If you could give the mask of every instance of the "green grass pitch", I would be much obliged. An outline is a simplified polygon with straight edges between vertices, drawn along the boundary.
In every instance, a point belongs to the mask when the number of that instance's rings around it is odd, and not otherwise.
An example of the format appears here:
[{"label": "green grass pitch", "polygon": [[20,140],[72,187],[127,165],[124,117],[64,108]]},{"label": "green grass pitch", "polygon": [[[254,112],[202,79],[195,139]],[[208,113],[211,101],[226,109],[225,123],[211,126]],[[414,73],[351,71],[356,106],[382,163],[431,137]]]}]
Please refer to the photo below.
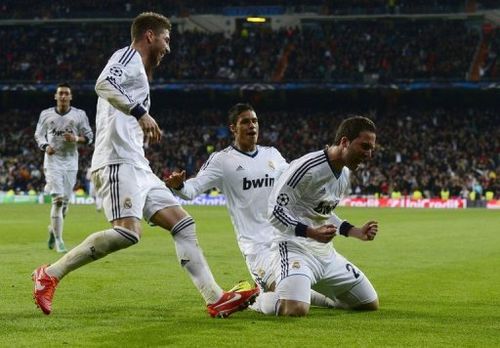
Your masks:
[{"label": "green grass pitch", "polygon": [[[177,263],[171,237],[162,230],[144,225],[143,238],[138,245],[107,257],[71,273],[61,283],[55,295],[52,314],[46,317],[35,306],[31,297],[32,285],[30,274],[37,265],[57,260],[58,254],[47,249],[46,241],[49,205],[0,205],[0,346],[5,347],[276,347],[353,347],[357,346],[404,347],[487,347],[500,346],[500,211],[466,210],[387,209],[339,208],[337,214],[358,225],[372,218],[380,223],[379,236],[371,243],[342,238],[334,240],[337,250],[361,268],[371,280],[379,294],[381,307],[378,312],[364,313],[313,308],[307,318],[277,318],[248,311],[237,313],[225,320],[210,318],[206,313],[204,303],[188,277]],[[186,207],[197,221],[199,240],[217,281],[226,289],[241,279],[250,279],[238,248],[226,210],[222,207]],[[104,217],[91,206],[71,206],[65,224],[66,247],[73,247],[91,232],[109,227]]]}]

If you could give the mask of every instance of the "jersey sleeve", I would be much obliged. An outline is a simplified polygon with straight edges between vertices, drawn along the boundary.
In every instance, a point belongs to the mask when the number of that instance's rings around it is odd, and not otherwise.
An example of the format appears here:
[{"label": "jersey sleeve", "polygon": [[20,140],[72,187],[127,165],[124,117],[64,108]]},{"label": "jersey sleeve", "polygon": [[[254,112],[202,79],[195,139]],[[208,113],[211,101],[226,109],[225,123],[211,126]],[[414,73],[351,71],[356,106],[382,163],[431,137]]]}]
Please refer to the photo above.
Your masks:
[{"label": "jersey sleeve", "polygon": [[182,199],[193,199],[200,194],[212,188],[216,187],[220,189],[222,188],[222,179],[223,175],[222,161],[218,153],[213,153],[205,163],[195,177],[187,180],[181,190],[174,190]]},{"label": "jersey sleeve", "polygon": [[86,144],[91,144],[93,140],[93,133],[89,123],[89,121],[85,111],[82,110],[81,115],[81,121],[79,127],[79,135],[80,135],[84,136],[86,140]]},{"label": "jersey sleeve", "polygon": [[45,149],[49,144],[47,137],[47,131],[46,124],[44,120],[43,114],[40,114],[40,115],[36,128],[34,136],[38,146],[42,151],[45,151]]},{"label": "jersey sleeve", "polygon": [[275,156],[274,156],[277,162],[276,175],[276,179],[280,177],[283,172],[289,167],[289,164],[277,149],[273,148],[275,152]]},{"label": "jersey sleeve", "polygon": [[301,201],[302,192],[306,192],[311,179],[312,174],[308,171],[297,185],[293,187],[285,183],[284,183],[275,196],[275,202],[270,202],[269,217],[271,224],[279,230],[289,235],[304,236],[305,238],[305,232],[308,226],[300,220],[298,216],[289,208],[294,206]]},{"label": "jersey sleeve", "polygon": [[338,229],[345,220],[340,219],[336,214],[332,212],[330,217],[327,221],[328,224],[334,224]]},{"label": "jersey sleeve", "polygon": [[[131,57],[126,59],[117,59],[113,56],[101,73],[95,85],[95,90],[98,96],[106,100],[116,108],[126,114],[131,115],[138,119],[148,112],[141,104],[141,103],[133,98],[131,94],[124,85],[124,82],[134,78],[139,72],[141,61],[134,60],[135,56],[139,56],[138,52],[130,48]],[[127,55],[127,50],[123,56]]]}]

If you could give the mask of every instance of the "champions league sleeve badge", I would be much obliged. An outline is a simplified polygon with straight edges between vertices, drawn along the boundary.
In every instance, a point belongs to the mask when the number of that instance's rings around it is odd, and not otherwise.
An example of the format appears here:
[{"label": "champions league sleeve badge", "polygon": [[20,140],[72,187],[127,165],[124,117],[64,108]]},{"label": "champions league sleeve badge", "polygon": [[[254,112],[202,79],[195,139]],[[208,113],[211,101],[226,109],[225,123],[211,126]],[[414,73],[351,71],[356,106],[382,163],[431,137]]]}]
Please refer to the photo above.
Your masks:
[{"label": "champions league sleeve badge", "polygon": [[279,206],[286,206],[289,202],[290,198],[289,197],[286,193],[280,193],[278,196],[276,201]]}]

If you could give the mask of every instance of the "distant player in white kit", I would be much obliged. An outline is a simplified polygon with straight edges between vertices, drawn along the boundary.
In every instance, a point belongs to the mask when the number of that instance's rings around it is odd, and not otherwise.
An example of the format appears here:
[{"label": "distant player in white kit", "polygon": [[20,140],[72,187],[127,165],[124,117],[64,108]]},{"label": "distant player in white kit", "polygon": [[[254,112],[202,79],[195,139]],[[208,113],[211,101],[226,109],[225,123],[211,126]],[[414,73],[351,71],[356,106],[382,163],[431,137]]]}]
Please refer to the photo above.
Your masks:
[{"label": "distant player in white kit", "polygon": [[[274,234],[274,228],[270,223],[267,216],[268,199],[274,184],[277,179],[289,165],[275,147],[257,145],[259,133],[259,122],[255,111],[251,105],[246,103],[238,103],[229,110],[229,128],[234,137],[234,143],[225,149],[213,153],[199,171],[197,176],[186,181],[185,171],[175,172],[166,180],[167,186],[175,190],[178,195],[185,199],[192,199],[202,193],[215,187],[221,189],[227,199],[227,204],[239,247],[244,257],[250,273],[263,292],[273,290],[275,283],[275,272],[271,269],[274,265],[272,261],[271,246]],[[329,301],[323,295],[315,293],[312,300],[314,304],[322,306],[333,306],[333,302]]]},{"label": "distant player in white kit", "polygon": [[68,206],[68,202],[72,195],[76,180],[78,169],[78,144],[90,144],[93,139],[93,134],[85,111],[71,106],[72,94],[70,85],[66,83],[60,83],[57,87],[54,97],[57,106],[43,110],[40,115],[35,132],[35,139],[39,147],[44,153],[44,172],[46,180],[45,191],[52,196],[52,205],[50,214],[51,222],[49,226],[49,236],[48,245],[49,249],[56,248],[57,252],[63,253],[67,252],[63,239],[63,226]]},{"label": "distant player in white kit", "polygon": [[144,154],[143,146],[145,137],[152,144],[161,140],[161,132],[155,120],[149,115],[150,101],[149,81],[153,70],[170,50],[170,20],[159,14],[148,12],[135,17],[131,28],[132,44],[115,52],[97,80],[96,91],[99,97],[96,118],[96,144],[92,161],[93,181],[102,199],[105,214],[113,228],[94,233],[52,265],[38,267],[33,274],[35,302],[45,314],[50,314],[54,291],[59,281],[68,273],[84,265],[121,249],[127,248],[139,242],[142,233],[141,218],[172,232],[179,263],[187,272],[205,300],[209,314],[214,317],[225,317],[248,306],[258,295],[258,288],[235,292],[224,292],[215,281],[200,248],[198,247],[194,220],[179,205],[172,193],[159,178],[154,175]]},{"label": "distant player in white kit", "polygon": [[279,257],[280,272],[278,276],[276,291],[277,297],[276,314],[288,316],[304,316],[309,312],[311,287],[347,308],[362,310],[377,310],[379,305],[377,294],[367,277],[353,264],[336,252],[331,243],[334,236],[354,237],[364,241],[373,241],[379,228],[377,222],[371,221],[358,228],[336,216],[334,210],[349,187],[349,175],[351,170],[356,170],[360,163],[371,158],[375,148],[376,130],[374,123],[366,117],[354,116],[343,121],[338,128],[333,145],[326,149],[310,153],[290,163],[289,167],[281,176],[274,187],[269,200],[269,213],[270,221],[277,230],[273,245],[274,254]]}]

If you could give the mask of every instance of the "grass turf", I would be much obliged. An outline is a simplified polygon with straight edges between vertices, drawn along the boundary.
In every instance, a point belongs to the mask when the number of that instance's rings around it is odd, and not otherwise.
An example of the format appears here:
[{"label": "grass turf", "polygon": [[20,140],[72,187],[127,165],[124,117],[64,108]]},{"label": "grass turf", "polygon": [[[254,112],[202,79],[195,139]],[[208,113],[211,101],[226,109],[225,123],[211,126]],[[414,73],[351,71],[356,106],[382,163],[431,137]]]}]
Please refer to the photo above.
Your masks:
[{"label": "grass turf", "polygon": [[[40,264],[54,261],[60,256],[46,247],[46,229],[50,209],[48,205],[0,205],[0,346],[11,347],[45,346],[84,347],[148,346],[196,347],[273,346],[293,347],[370,346],[430,346],[483,347],[500,345],[500,217],[499,211],[476,210],[378,209],[338,208],[338,215],[358,225],[372,218],[380,222],[379,236],[372,244],[344,238],[334,240],[337,250],[362,269],[380,294],[381,310],[370,313],[361,313],[313,308],[307,318],[286,318],[268,317],[249,311],[237,313],[225,320],[213,319],[206,314],[204,304],[190,280],[177,263],[171,237],[164,231],[144,225],[143,238],[138,245],[81,268],[64,279],[56,292],[52,314],[46,317],[35,306],[31,298],[31,271]],[[220,207],[187,207],[197,221],[199,240],[216,279],[222,287],[229,288],[240,279],[250,279],[240,253],[225,209]],[[93,206],[71,206],[65,224],[65,241],[68,248],[76,245],[91,232],[108,228],[104,215],[95,212]]]}]

